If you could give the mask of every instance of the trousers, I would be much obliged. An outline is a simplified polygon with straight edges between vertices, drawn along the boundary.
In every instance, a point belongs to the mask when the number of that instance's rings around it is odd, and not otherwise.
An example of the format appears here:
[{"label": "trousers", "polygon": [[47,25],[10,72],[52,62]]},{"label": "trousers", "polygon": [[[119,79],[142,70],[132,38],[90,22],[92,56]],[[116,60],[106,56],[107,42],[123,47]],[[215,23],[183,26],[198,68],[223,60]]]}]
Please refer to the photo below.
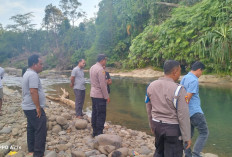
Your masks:
[{"label": "trousers", "polygon": [[39,118],[38,119],[36,109],[32,110],[24,110],[24,112],[27,118],[27,137],[28,151],[30,152],[34,152],[34,157],[40,157],[44,156],[46,139],[47,134],[47,130],[46,126],[47,120],[46,115],[43,109],[41,107],[41,117]]},{"label": "trousers", "polygon": [[182,157],[183,153],[183,141],[178,138],[182,135],[181,134],[180,129],[178,124],[170,124],[159,122],[152,121],[152,130],[154,131],[155,137],[155,144],[156,150],[154,154],[154,157]]},{"label": "trousers", "polygon": [[106,118],[106,99],[100,98],[92,98],[92,117],[91,117],[93,132],[93,136],[97,136],[101,134],[103,134],[104,125]]},{"label": "trousers", "polygon": [[75,106],[76,116],[81,116],[83,115],[82,111],[84,103],[85,97],[85,90],[74,89],[75,99]]}]

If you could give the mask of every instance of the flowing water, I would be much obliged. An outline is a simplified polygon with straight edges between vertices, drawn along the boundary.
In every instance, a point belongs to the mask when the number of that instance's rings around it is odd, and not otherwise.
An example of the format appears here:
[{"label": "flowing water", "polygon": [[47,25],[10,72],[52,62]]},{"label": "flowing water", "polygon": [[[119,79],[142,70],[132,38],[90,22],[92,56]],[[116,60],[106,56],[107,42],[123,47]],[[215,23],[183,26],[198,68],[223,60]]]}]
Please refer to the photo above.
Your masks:
[{"label": "flowing water", "polygon": [[[232,117],[232,89],[229,87],[220,87],[220,85],[210,86],[206,86],[200,85],[200,94],[202,105],[203,110],[207,121],[210,133],[208,140],[203,152],[208,152],[212,153],[217,154],[221,157],[228,157],[232,156],[232,127],[231,123]],[[107,121],[111,121],[113,124],[117,124],[125,126],[128,128],[148,132],[146,133],[150,134],[150,130],[148,126],[148,123],[144,99],[145,92],[148,81],[149,82],[153,80],[141,79],[126,79],[114,78],[111,87],[111,103],[107,107]],[[47,93],[51,95],[51,94],[60,95],[62,94],[60,88],[65,88],[70,94],[70,99],[74,100],[75,98],[72,90],[69,86],[68,79],[59,80],[61,79],[48,80],[50,79],[42,79],[42,83],[46,88]],[[89,96],[90,88],[90,84],[87,78],[86,91],[86,95],[84,109],[86,111],[91,111],[91,100]],[[20,82],[20,78],[12,78],[8,80],[8,84],[12,86]]]}]

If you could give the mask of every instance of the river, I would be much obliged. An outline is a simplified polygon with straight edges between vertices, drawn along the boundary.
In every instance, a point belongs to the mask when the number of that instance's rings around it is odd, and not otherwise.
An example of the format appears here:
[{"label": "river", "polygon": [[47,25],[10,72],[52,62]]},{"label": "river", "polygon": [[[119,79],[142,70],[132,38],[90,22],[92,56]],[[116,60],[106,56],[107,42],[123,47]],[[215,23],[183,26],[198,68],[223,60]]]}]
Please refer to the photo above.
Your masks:
[{"label": "river", "polygon": [[[200,94],[202,106],[208,125],[210,133],[207,143],[203,151],[205,153],[209,152],[215,154],[217,154],[221,157],[228,157],[232,155],[232,127],[231,123],[232,115],[232,89],[229,87],[214,86],[210,86],[200,85]],[[149,83],[153,79],[113,78],[113,83],[111,86],[111,102],[107,108],[107,121],[111,121],[113,124],[117,124],[125,126],[129,128],[137,130],[144,131],[150,134],[150,130],[148,126],[148,123],[144,99],[145,92],[148,81]],[[69,86],[69,79],[41,79],[47,93],[50,94],[61,95],[61,91],[60,88],[65,88],[70,94],[70,99],[74,100],[74,95],[72,90]],[[90,114],[91,108],[91,100],[89,96],[90,88],[89,80],[87,78],[86,91],[86,95],[84,109],[86,111]],[[21,78],[19,77],[6,76],[4,83],[10,86],[20,86]]]}]

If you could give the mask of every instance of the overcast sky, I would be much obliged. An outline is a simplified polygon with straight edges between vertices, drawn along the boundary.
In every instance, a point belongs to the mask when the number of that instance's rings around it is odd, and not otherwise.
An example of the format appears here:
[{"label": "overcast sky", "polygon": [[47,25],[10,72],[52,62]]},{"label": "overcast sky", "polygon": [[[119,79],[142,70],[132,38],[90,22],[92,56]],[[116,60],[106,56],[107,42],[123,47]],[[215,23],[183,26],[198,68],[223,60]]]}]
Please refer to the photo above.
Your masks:
[{"label": "overcast sky", "polygon": [[[12,21],[8,18],[17,14],[24,14],[29,12],[33,12],[34,17],[32,22],[33,24],[37,24],[36,28],[40,28],[42,22],[43,16],[44,18],[45,13],[44,11],[46,6],[52,3],[54,5],[58,7],[59,7],[59,1],[61,0],[0,0],[0,22],[4,27],[8,24],[12,24]],[[87,17],[88,19],[95,16],[93,15],[96,14],[98,10],[98,3],[102,0],[78,0],[83,4],[80,6],[80,10],[81,9],[87,13]]]}]

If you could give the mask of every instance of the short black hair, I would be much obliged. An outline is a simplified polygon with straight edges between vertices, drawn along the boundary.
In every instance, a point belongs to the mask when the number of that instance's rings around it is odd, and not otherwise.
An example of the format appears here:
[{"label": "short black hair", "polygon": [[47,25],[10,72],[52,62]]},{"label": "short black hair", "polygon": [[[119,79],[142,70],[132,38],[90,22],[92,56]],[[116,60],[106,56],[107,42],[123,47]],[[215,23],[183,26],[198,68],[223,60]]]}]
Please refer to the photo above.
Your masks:
[{"label": "short black hair", "polygon": [[81,62],[83,62],[81,61],[85,59],[80,59],[77,61],[77,65],[78,64]]},{"label": "short black hair", "polygon": [[205,65],[201,62],[197,61],[193,63],[191,67],[191,70],[195,71],[199,69],[204,70],[205,69]]},{"label": "short black hair", "polygon": [[34,66],[33,65],[38,63],[39,61],[39,55],[34,54],[32,55],[28,58],[28,67]]},{"label": "short black hair", "polygon": [[99,62],[105,59],[106,59],[106,55],[104,54],[99,54],[97,60],[97,62]]},{"label": "short black hair", "polygon": [[176,68],[180,66],[180,63],[177,61],[173,60],[167,60],[166,62],[165,60],[164,67],[164,74],[169,74],[174,70],[172,69]]}]

